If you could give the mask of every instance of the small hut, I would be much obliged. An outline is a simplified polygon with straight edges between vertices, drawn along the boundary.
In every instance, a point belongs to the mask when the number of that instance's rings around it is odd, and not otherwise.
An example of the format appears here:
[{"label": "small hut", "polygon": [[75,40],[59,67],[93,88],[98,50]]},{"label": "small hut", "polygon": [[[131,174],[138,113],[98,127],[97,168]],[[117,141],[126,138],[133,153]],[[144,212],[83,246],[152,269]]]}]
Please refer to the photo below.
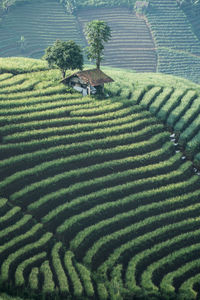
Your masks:
[{"label": "small hut", "polygon": [[98,92],[103,92],[104,90],[104,84],[107,83],[113,82],[114,80],[99,69],[89,69],[91,70],[86,70],[77,72],[67,77],[61,81],[63,83],[68,85],[72,87],[76,90],[82,93],[84,96],[88,94],[89,95],[94,94]]}]

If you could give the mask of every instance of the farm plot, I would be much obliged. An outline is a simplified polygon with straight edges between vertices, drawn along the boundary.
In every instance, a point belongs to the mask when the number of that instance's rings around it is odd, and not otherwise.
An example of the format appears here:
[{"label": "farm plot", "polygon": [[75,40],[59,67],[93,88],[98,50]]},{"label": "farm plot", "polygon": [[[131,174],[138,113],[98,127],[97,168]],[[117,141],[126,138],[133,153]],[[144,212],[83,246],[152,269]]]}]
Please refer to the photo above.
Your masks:
[{"label": "farm plot", "polygon": [[[184,150],[186,155],[189,159],[195,159],[195,164],[199,169],[200,163],[199,157],[200,153],[200,120],[199,116],[200,106],[200,99],[199,95],[195,90],[187,89],[176,89],[166,88],[158,90],[158,88],[154,88],[149,91],[144,93],[138,100],[136,98],[136,103],[143,105],[147,109],[154,114],[172,130],[174,131],[175,141],[178,148]],[[135,91],[135,96],[133,96],[134,101],[137,96],[137,91]]]},{"label": "farm plot", "polygon": [[81,46],[85,46],[84,41],[81,37],[77,22],[75,17],[69,14],[67,14],[61,4],[58,1],[47,0],[43,1],[32,1],[28,3],[24,3],[23,5],[12,8],[10,12],[6,15],[4,17],[0,27],[0,38],[1,42],[0,49],[0,57],[17,56],[24,56],[38,58],[44,54],[44,49],[53,44],[56,39],[67,40],[73,40]]},{"label": "farm plot", "polygon": [[195,82],[199,82],[200,68],[199,70],[200,56],[200,42],[192,30],[191,25],[186,16],[174,0],[150,0],[150,9],[147,16],[153,36],[155,40],[158,53],[158,71],[164,73],[173,74],[178,76],[182,76]]},{"label": "farm plot", "polygon": [[138,18],[135,14],[130,12],[128,9],[124,8],[100,8],[96,9],[79,10],[77,14],[79,21],[82,27],[83,33],[85,24],[91,20],[98,19],[106,21],[112,30],[112,38],[105,47],[105,62],[103,62],[103,65],[107,65],[115,67],[127,68],[142,72],[155,72],[156,68],[157,60],[154,42],[151,35],[148,27],[143,19]]},{"label": "farm plot", "polygon": [[183,6],[181,6],[181,7],[186,15],[188,19],[192,26],[192,28],[194,32],[200,41],[200,21],[198,11],[195,11],[196,7],[191,5],[193,4],[189,2],[185,2]]},{"label": "farm plot", "polygon": [[[162,97],[163,87],[148,87],[143,99],[139,90],[133,106],[133,101],[115,97],[109,99],[97,100],[91,97],[81,97],[77,94],[66,94],[63,85],[50,81],[53,77],[49,70],[30,74],[12,76],[0,75],[0,122],[1,126],[0,163],[0,238],[0,286],[9,293],[14,292],[23,297],[32,296],[38,299],[50,297],[60,299],[70,296],[74,299],[115,299],[117,295],[124,299],[138,295],[160,295],[164,299],[170,285],[173,294],[183,294],[189,285],[188,295],[198,295],[192,284],[199,279],[199,270],[196,266],[200,264],[199,247],[200,178],[194,174],[191,162],[182,160],[181,153],[176,153],[176,149],[160,121],[144,108],[144,105],[151,105],[156,97]],[[36,84],[28,91],[24,89],[24,76],[28,83],[39,78],[46,78],[40,84]],[[194,93],[177,90],[173,97],[177,99],[181,97],[195,98]],[[15,93],[11,88],[16,83],[19,91]],[[165,92],[165,96],[173,92],[169,90]]]}]

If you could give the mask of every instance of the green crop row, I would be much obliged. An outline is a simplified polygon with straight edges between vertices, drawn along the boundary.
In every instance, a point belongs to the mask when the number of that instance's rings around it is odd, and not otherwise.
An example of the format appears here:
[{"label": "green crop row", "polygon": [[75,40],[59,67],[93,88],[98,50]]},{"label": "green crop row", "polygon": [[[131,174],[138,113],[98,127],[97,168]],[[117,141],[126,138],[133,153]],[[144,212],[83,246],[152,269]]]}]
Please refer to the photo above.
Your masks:
[{"label": "green crop row", "polygon": [[69,111],[68,108],[64,108],[62,107],[60,108],[54,109],[50,109],[45,111],[39,112],[35,112],[28,114],[16,116],[0,117],[0,122],[1,126],[8,125],[11,123],[20,123],[39,120],[44,120],[48,118],[54,118],[61,117],[65,117]]},{"label": "green crop row", "polygon": [[30,97],[29,96],[28,100],[25,98],[21,98],[17,100],[5,100],[0,103],[0,108],[3,109],[14,109],[20,111],[20,110],[24,111],[25,109],[29,109],[30,107],[34,107],[40,105],[51,105],[52,102],[62,101],[65,106],[77,104],[83,104],[92,102],[91,98],[85,97],[79,98],[77,94],[69,94],[65,93],[67,94],[58,94],[46,96]]},{"label": "green crop row", "polygon": [[16,215],[21,209],[21,207],[15,206],[13,207],[5,214],[1,217],[0,218],[0,223],[1,223],[10,219]]},{"label": "green crop row", "polygon": [[199,168],[200,168],[200,153],[199,153],[195,155],[194,160],[195,165]]},{"label": "green crop row", "polygon": [[[153,274],[157,268],[158,269],[164,267],[165,264],[172,266],[177,269],[177,259],[181,260],[181,264],[184,264],[185,260],[189,259],[193,259],[193,254],[194,250],[199,252],[200,248],[200,243],[196,243],[198,244],[193,244],[172,252],[148,266],[147,268],[143,273],[141,277],[141,286],[145,289],[151,292],[155,291],[156,293],[158,291],[158,287],[153,283],[152,278]],[[184,234],[186,240],[189,236],[193,236],[195,238],[196,234],[199,237],[200,230],[196,230],[191,233],[188,233]],[[152,251],[156,249],[158,252],[160,247],[157,245],[151,249]],[[182,237],[181,233],[177,238],[176,236],[176,241],[177,243],[181,236]],[[167,247],[173,239],[171,239],[170,242],[166,243],[165,247]],[[161,247],[163,248],[163,244]],[[149,253],[145,255],[145,256],[149,254]]]},{"label": "green crop row", "polygon": [[[36,141],[37,148],[34,153],[27,153],[9,158],[4,160],[0,162],[1,170],[0,174],[1,178],[9,176],[9,173],[13,175],[12,171],[15,166],[15,172],[22,169],[23,170],[25,165],[26,169],[38,164],[38,163],[42,164],[42,162],[46,160],[51,161],[59,156],[63,157],[63,152],[65,156],[76,155],[84,155],[84,153],[88,152],[92,149],[93,151],[98,149],[105,153],[104,155],[102,152],[102,157],[108,155],[106,151],[114,152],[114,148],[126,145],[128,154],[131,146],[133,153],[131,154],[136,155],[158,149],[158,144],[163,143],[169,139],[169,135],[167,132],[163,132],[159,133],[159,129],[162,129],[162,125],[154,125],[151,131],[151,127],[145,128],[137,133],[133,132],[129,133],[116,135],[111,137],[109,136],[105,138],[97,140],[95,139],[91,140],[87,140],[83,142],[75,143],[64,145],[61,144],[62,139],[68,142],[68,141],[64,136],[57,140],[59,140],[61,145],[48,148],[46,146],[43,150],[36,151],[39,146]],[[26,151],[30,151],[33,150],[34,141],[33,144],[30,144],[30,149],[27,146]],[[14,147],[13,147],[9,147],[10,156],[15,149]],[[119,148],[116,149],[116,154],[119,153]],[[81,156],[77,156],[77,160],[80,160]],[[54,139],[49,139],[53,143]],[[23,172],[29,172],[27,169]],[[151,136],[156,133],[158,133],[152,137]],[[18,148],[18,151],[20,151],[22,149]],[[9,166],[12,168],[9,171]],[[142,145],[142,151],[140,148]],[[5,154],[5,150],[3,153]]]},{"label": "green crop row", "polygon": [[164,88],[162,92],[158,95],[150,105],[149,110],[152,113],[156,115],[157,115],[158,111],[162,109],[161,108],[168,100],[171,96],[174,90],[173,88]]},{"label": "green crop row", "polygon": [[0,89],[12,87],[13,85],[16,86],[14,85],[19,85],[26,82],[27,84],[26,80],[27,81],[26,75],[22,74],[24,75],[15,76],[3,81],[0,81]]},{"label": "green crop row", "polygon": [[200,44],[198,40],[194,34],[188,21],[185,15],[177,5],[176,1],[169,1],[165,2],[158,0],[151,0],[151,8],[148,12],[147,17],[157,45],[158,61],[158,71],[164,73],[173,74],[178,76],[182,76],[191,80],[198,83],[199,71],[200,73],[199,64],[199,58],[191,55],[191,51],[194,54],[199,55],[200,51]]},{"label": "green crop row", "polygon": [[[26,203],[26,199],[32,199],[33,203],[37,198],[41,198],[45,194],[49,193],[55,189],[54,187],[56,184],[57,190],[68,186],[75,183],[91,179],[96,177],[109,175],[114,172],[124,171],[130,168],[138,168],[138,164],[141,167],[145,165],[143,168],[146,172],[143,176],[148,177],[149,174],[154,175],[158,172],[162,174],[165,167],[169,170],[176,168],[180,165],[181,160],[179,154],[163,163],[163,159],[167,159],[172,152],[172,147],[171,143],[166,143],[162,148],[143,155],[139,155],[132,157],[103,162],[98,164],[80,168],[77,170],[69,170],[67,163],[73,164],[73,161],[67,158],[62,160],[60,166],[56,166],[52,163],[53,170],[48,168],[41,170],[42,172],[39,178],[36,170],[36,173],[32,172],[30,179],[25,176],[26,180],[26,186],[14,193],[15,189],[19,188],[18,182],[11,181],[5,186],[4,193],[12,186],[12,193],[11,198],[13,201]],[[135,173],[141,176],[141,172],[136,169]],[[55,172],[57,167],[60,173],[56,175]],[[43,180],[43,171],[47,178]],[[32,183],[32,177],[38,180]],[[153,169],[149,169],[149,165],[154,166]],[[90,151],[87,155],[93,156]],[[158,160],[161,160],[159,164],[156,164]],[[23,176],[17,179],[22,180]],[[85,159],[87,159],[86,155]]]},{"label": "green crop row", "polygon": [[197,299],[197,295],[198,293],[194,288],[195,284],[198,284],[200,280],[200,274],[197,274],[184,281],[179,288],[178,293],[179,291],[179,300],[189,300],[187,299],[193,300]]},{"label": "green crop row", "polygon": [[[105,235],[97,240],[86,253],[83,260],[86,265],[92,265],[94,256],[101,255],[103,250],[106,246],[107,243],[112,243],[113,249],[116,241],[120,241],[128,234],[139,231],[142,234],[130,240],[126,240],[117,248],[111,250],[115,250],[102,265],[100,268],[102,268],[105,266],[109,267],[115,263],[119,257],[124,251],[133,247],[139,249],[139,245],[145,245],[149,240],[152,241],[157,238],[164,233],[165,239],[170,238],[171,232],[176,230],[177,234],[180,235],[180,230],[186,226],[190,225],[190,229],[199,222],[199,218],[188,220],[190,219],[185,220],[185,214],[194,211],[194,207],[199,210],[199,204],[192,206],[192,205],[179,209],[179,208],[174,210],[170,207],[171,210],[166,212],[162,208],[162,203],[156,203],[157,205],[152,203],[146,207],[140,207],[133,211],[132,210],[132,215],[138,215],[140,221],[136,221],[136,222],[122,229],[116,230],[114,233]],[[182,218],[184,220],[179,223],[173,224],[169,224],[159,227],[166,219],[170,222],[170,220],[176,220],[176,217],[178,222]],[[176,203],[177,198],[171,198],[163,202],[167,209],[170,205],[170,202],[174,200]],[[158,212],[160,209],[160,214],[151,216],[152,208],[158,206]],[[141,228],[148,227],[148,232],[143,234]],[[146,210],[147,214],[144,215],[150,216],[145,218],[144,219],[143,215]],[[154,228],[156,223],[158,224],[156,229]],[[154,229],[155,230],[151,231],[152,224]],[[178,204],[172,202],[172,204]]]},{"label": "green crop row", "polygon": [[119,102],[115,102],[109,105],[108,103],[108,106],[104,105],[105,106],[99,106],[99,108],[95,109],[80,109],[76,111],[71,111],[70,116],[93,116],[110,112],[117,111],[121,108],[123,107],[123,103]]},{"label": "green crop row", "polygon": [[146,88],[144,87],[140,87],[142,88],[137,88],[134,90],[133,91],[132,100],[136,103],[138,104],[141,100],[145,94],[146,92]]},{"label": "green crop row", "polygon": [[1,208],[6,205],[6,203],[9,201],[7,199],[3,198],[0,197],[0,208]]},{"label": "green crop row", "polygon": [[[62,213],[65,209],[69,209],[73,207],[78,206],[79,210],[81,209],[83,203],[88,202],[91,206],[98,205],[86,211],[81,210],[81,213],[78,214],[69,218],[62,224],[57,228],[57,232],[63,232],[70,229],[69,228],[73,225],[78,222],[78,223],[85,219],[90,215],[94,213],[93,211],[95,210],[95,216],[101,213],[101,207],[105,211],[106,204],[105,201],[108,202],[112,199],[115,199],[115,202],[121,196],[127,196],[133,193],[137,193],[146,190],[154,189],[162,185],[168,185],[173,182],[173,184],[181,181],[179,180],[184,180],[184,177],[187,173],[191,167],[191,163],[187,163],[182,166],[176,171],[172,171],[166,174],[157,176],[153,176],[149,178],[144,178],[136,180],[132,182],[123,183],[117,182],[115,186],[105,186],[102,182],[102,186],[99,191],[91,192],[90,194],[79,197],[72,201],[63,204],[59,206],[52,211],[48,213],[48,215],[43,218],[43,221],[46,222],[50,220],[54,216],[62,211]],[[66,199],[70,199],[69,198],[66,194]],[[60,193],[64,193],[63,189]],[[103,201],[103,206],[101,205]]]},{"label": "green crop row", "polygon": [[[13,132],[17,132],[33,130],[51,127],[54,127],[68,125],[72,125],[74,124],[75,126],[80,123],[82,124],[85,123],[92,123],[110,121],[114,121],[114,119],[120,118],[128,116],[132,113],[141,112],[141,107],[137,106],[136,107],[132,107],[124,108],[120,110],[113,112],[105,113],[104,115],[85,117],[70,117],[70,118],[66,116],[64,117],[60,117],[53,119],[40,120],[34,121],[30,121],[25,123],[11,124],[5,125],[4,127],[0,128],[0,132],[4,135],[9,134]],[[144,115],[149,116],[149,112],[143,112]]]},{"label": "green crop row", "polygon": [[[198,114],[199,106],[199,98],[195,90],[177,89],[165,88],[165,89],[158,91],[154,88],[143,94],[140,100],[140,104],[144,103],[143,104],[148,110],[156,115],[160,119],[165,122],[169,126],[174,129],[177,137],[179,137],[178,142],[181,146],[185,148],[186,154],[190,160],[192,158],[199,152],[200,147],[199,144],[199,130],[200,118]],[[155,96],[151,102],[151,90],[153,95],[155,90]],[[196,166],[200,165],[199,164],[198,159],[196,159]],[[156,96],[156,90],[158,93]]]},{"label": "green crop row", "polygon": [[45,258],[47,253],[45,252],[41,252],[41,253],[34,255],[20,263],[18,265],[16,269],[15,276],[15,282],[16,286],[23,286],[25,283],[24,275],[23,274],[24,270],[27,266],[36,262],[41,259]]},{"label": "green crop row", "polygon": [[194,120],[180,135],[179,139],[179,143],[182,145],[184,145],[192,139],[195,135],[199,133],[200,129],[200,115],[198,115]]},{"label": "green crop row", "polygon": [[122,271],[123,267],[121,264],[117,264],[119,265],[114,266],[110,274],[111,279],[108,286],[110,295],[113,300],[117,298],[117,299],[122,300],[125,298],[121,296],[121,295],[125,289],[124,286],[122,276]]},{"label": "green crop row", "polygon": [[33,250],[45,245],[51,238],[52,237],[52,233],[46,233],[38,240],[32,243],[26,245],[19,249],[15,252],[11,253],[3,262],[1,266],[1,271],[0,280],[3,282],[9,279],[9,272],[10,266],[16,259],[29,251]]},{"label": "green crop row", "polygon": [[24,57],[19,59],[18,57],[13,57],[5,58],[7,59],[1,57],[0,60],[1,66],[0,70],[0,74],[9,73],[17,74],[24,73],[30,73],[34,71],[36,72],[37,71],[48,70],[48,66],[46,61],[39,60],[27,58]]},{"label": "green crop row", "polygon": [[192,157],[192,158],[198,153],[200,153],[200,130],[198,130],[198,132],[187,144],[185,151],[186,155],[188,155],[188,157]]},{"label": "green crop row", "polygon": [[[121,172],[117,174],[113,174],[88,181],[83,183],[83,186],[90,186],[91,188],[94,183],[95,187],[95,192],[91,192],[87,195],[85,191],[84,197],[76,198],[76,200],[73,200],[73,190],[77,190],[80,191],[81,187],[80,183],[77,184],[68,189],[68,192],[70,196],[70,204],[68,203],[67,207],[74,206],[76,202],[81,208],[81,198],[85,202],[87,198],[90,203],[94,201],[95,198],[95,204],[98,201],[96,200],[103,201],[99,199],[106,199],[105,194],[114,192],[114,194],[124,195],[133,191],[136,193],[142,190],[155,188],[164,184],[169,184],[172,180],[175,181],[177,176],[177,180],[181,180],[181,176],[191,167],[190,163],[186,163],[185,165],[181,166],[178,170],[169,172],[166,174],[160,174],[156,177],[154,173],[148,175],[152,177],[147,177],[144,175],[149,166],[147,167]],[[82,218],[86,218],[89,213],[91,216],[91,211],[85,212],[83,211],[77,215],[73,216],[65,221],[62,225],[58,227],[58,232],[61,232],[67,229],[75,223],[80,221]],[[62,192],[67,199],[69,199],[67,192],[63,188]],[[109,199],[111,198],[111,195],[108,195]],[[63,209],[67,206],[65,203]],[[100,183],[98,188],[97,183]],[[159,173],[155,172],[156,175]],[[157,165],[155,168],[159,167]],[[112,180],[114,182],[111,184]],[[56,209],[57,213],[59,211]],[[154,169],[154,166],[151,167]]]},{"label": "green crop row", "polygon": [[82,295],[83,291],[83,287],[76,270],[73,264],[73,259],[74,255],[71,251],[67,251],[65,254],[64,260],[65,266],[68,272],[68,274],[72,282],[73,288],[73,292],[74,296],[79,297]]},{"label": "green crop row", "polygon": [[34,236],[34,234],[42,228],[42,225],[39,223],[37,224],[30,229],[31,230],[26,231],[26,233],[20,234],[7,242],[4,244],[0,246],[0,253],[2,253],[2,252],[7,250],[7,252],[9,248],[22,241],[29,237]]},{"label": "green crop row", "polygon": [[4,116],[11,117],[20,116],[22,117],[26,114],[30,114],[36,112],[41,112],[45,110],[55,109],[60,107],[69,109],[70,111],[72,110],[79,109],[84,106],[89,109],[91,107],[95,107],[99,105],[94,102],[89,101],[88,102],[86,98],[84,103],[82,100],[81,103],[78,101],[77,102],[73,100],[64,102],[62,98],[62,100],[59,99],[58,101],[54,100],[54,102],[38,104],[37,106],[37,104],[30,106],[25,106],[17,108],[10,108],[8,111],[8,108],[4,109],[1,109],[0,113],[3,118]]},{"label": "green crop row", "polygon": [[4,74],[0,74],[0,81],[3,81],[8,79],[14,76],[12,75],[14,74],[8,73],[2,73]]},{"label": "green crop row", "polygon": [[[140,206],[143,199],[145,199],[145,204],[150,203],[150,206],[146,207],[147,211],[153,203],[157,198],[160,199],[160,203],[153,205],[157,205],[161,207],[166,203],[167,206],[174,202],[176,208],[182,199],[185,208],[184,201],[191,203],[190,199],[193,199],[194,202],[199,199],[199,191],[193,193],[191,192],[188,194],[174,197],[174,193],[182,191],[182,194],[188,192],[188,187],[192,186],[194,188],[198,181],[197,176],[193,176],[189,181],[181,182],[177,184],[173,184],[152,190],[150,191],[142,192],[133,196],[133,195],[127,197],[117,201],[114,201],[108,205],[112,206],[116,209],[118,205],[125,208],[126,203],[132,202],[136,201]],[[135,240],[122,245],[113,252],[109,257],[107,261],[101,266],[102,270],[105,266],[112,267],[118,259],[127,249],[131,248],[135,244]],[[90,263],[93,256],[90,250],[90,254],[86,254],[84,261]],[[149,232],[145,238],[149,237]],[[144,209],[143,207],[137,209]],[[173,210],[173,205],[172,208]]]},{"label": "green crop row", "polygon": [[43,286],[42,287],[43,293],[49,293],[54,292],[55,284],[53,278],[53,276],[52,271],[50,267],[49,262],[47,259],[46,261],[44,261],[40,268],[40,270],[43,274],[44,278]]},{"label": "green crop row", "polygon": [[[46,137],[46,135],[41,136],[42,139],[25,142],[23,141],[17,145],[17,141],[18,137],[17,135],[4,137],[3,142],[6,143],[10,143],[14,144],[14,146],[7,144],[7,151],[4,145],[5,152],[9,151],[9,147],[10,145],[12,150],[13,146],[17,148],[21,148],[26,153],[26,146],[30,146],[27,148],[31,148],[31,151],[34,151],[41,147],[45,148],[47,147],[51,147],[56,144],[57,145],[69,144],[74,143],[78,143],[89,140],[106,138],[110,136],[111,138],[118,135],[122,134],[126,134],[130,132],[138,132],[134,134],[139,136],[144,134],[149,131],[155,132],[155,133],[162,130],[160,129],[164,127],[160,123],[159,125],[157,120],[152,118],[146,118],[148,119],[137,120],[139,121],[124,124],[107,128],[97,129],[90,130],[85,132],[83,131],[77,133],[73,132],[70,134],[65,133],[59,136],[58,133],[55,133],[55,136]],[[137,141],[136,137],[135,138]]]},{"label": "green crop row", "polygon": [[[56,198],[58,198],[63,195],[62,194],[65,195],[65,191],[66,191],[66,189],[63,189],[61,194],[61,191],[55,192],[54,193],[50,194],[49,195],[45,196],[37,201],[38,201],[31,204],[29,207],[29,209],[33,209],[33,208],[36,208],[39,207],[40,205],[46,202],[50,199],[50,197],[52,197],[52,196]],[[143,147],[147,147],[148,148],[148,153],[150,151],[150,145],[151,145],[151,143],[144,142],[144,143],[132,144],[132,155],[134,155],[134,154],[138,154],[136,149],[139,147],[141,149],[142,145]],[[151,139],[151,142],[152,140],[156,140],[157,139],[158,141],[159,135],[155,136],[153,139]],[[190,164],[187,165],[188,171],[189,171],[190,168]],[[136,153],[133,152],[134,150],[136,150]],[[106,155],[107,153],[104,152],[104,155]],[[121,150],[119,147],[118,150]],[[115,151],[115,155],[116,155],[116,151]],[[126,148],[126,150],[129,150]],[[155,149],[152,149],[152,151]],[[134,149],[136,147],[136,149]],[[145,152],[144,150],[143,152]],[[111,149],[108,149],[111,150]],[[114,159],[114,157],[113,158]]]},{"label": "green crop row", "polygon": [[175,131],[177,131],[179,133],[183,132],[194,120],[197,116],[198,118],[198,113],[200,106],[200,96],[193,101],[193,102],[191,106],[185,113],[183,117],[179,119],[179,120],[174,126]]},{"label": "green crop row", "polygon": [[14,224],[9,226],[4,229],[0,231],[0,238],[4,237],[5,236],[11,232],[19,228],[28,222],[32,217],[31,215],[24,215],[21,219]]},{"label": "green crop row", "polygon": [[162,88],[160,87],[153,87],[153,88],[146,92],[142,99],[141,100],[138,104],[142,105],[143,106],[148,109],[151,104],[154,100],[155,99],[157,98],[162,91]]},{"label": "green crop row", "polygon": [[108,296],[108,292],[104,283],[102,282],[101,282],[97,284],[97,288],[98,294],[100,300],[107,300],[109,295]]},{"label": "green crop row", "polygon": [[24,130],[25,131],[16,133],[9,135],[7,135],[6,140],[13,138],[18,142],[24,142],[28,141],[32,139],[40,139],[46,137],[46,138],[51,136],[60,135],[65,135],[79,132],[90,131],[100,128],[109,128],[115,126],[137,121],[142,120],[148,117],[146,113],[136,113],[124,117],[112,120],[99,122],[95,123],[80,123],[72,125],[65,126],[49,127],[42,129],[35,129],[27,131],[26,130],[26,124],[24,124],[25,126]]},{"label": "green crop row", "polygon": [[179,105],[182,98],[185,95],[186,91],[182,89],[176,89],[169,99],[167,101],[162,107],[160,111],[157,113],[158,119],[159,117],[162,121],[166,121],[171,111],[172,111]]},{"label": "green crop row", "polygon": [[[84,238],[85,239],[87,240],[89,235],[93,233],[94,231],[98,231],[105,226],[110,225],[113,223],[115,223],[119,222],[125,218],[130,216],[133,214],[133,210],[132,212],[124,213],[122,213],[118,215],[112,216],[114,217],[107,219],[109,220],[104,220],[98,223],[96,223],[87,228],[81,230],[76,236],[72,241],[71,239],[70,245],[71,249],[75,251],[80,245],[80,244],[84,242]],[[132,194],[133,199],[139,197],[140,200],[141,196],[140,194],[137,196],[133,196]],[[109,207],[108,208],[113,205],[113,203],[111,204],[107,204],[105,205]],[[117,203],[116,201],[116,213],[117,211],[118,201]],[[146,195],[147,191],[143,191],[144,195]],[[154,207],[156,208],[158,206],[157,202]],[[138,212],[134,211],[134,213],[134,214]],[[149,165],[148,169],[150,167]],[[129,198],[130,197],[126,198],[129,199]]]},{"label": "green crop row", "polygon": [[[54,95],[58,93],[65,93],[66,91],[66,87],[63,85],[56,85],[58,86],[49,87],[45,89],[39,89],[27,91],[20,91],[20,90],[12,93],[6,94],[0,94],[0,100],[8,100],[12,101],[13,100],[17,100],[26,98],[39,97],[45,96]],[[29,84],[31,83],[29,82],[28,82]],[[35,83],[36,85],[36,82]]]},{"label": "green crop row", "polygon": [[[46,110],[32,112],[24,114],[11,116],[1,116],[0,118],[0,122],[1,126],[7,125],[11,123],[15,123],[15,124],[27,122],[39,120],[44,120],[50,118],[64,117],[68,115],[71,111],[73,109],[78,109],[78,105],[77,107],[76,105],[71,107],[66,106],[59,107],[55,109],[51,108]],[[81,104],[80,107],[82,106]]]},{"label": "green crop row", "polygon": [[[70,114],[75,114],[76,109],[78,109],[78,105],[77,105],[70,106],[65,106],[55,109],[48,109],[43,111],[35,112],[13,116],[1,116],[0,119],[0,124],[3,126],[11,124],[15,124],[27,122],[45,120],[49,118],[66,117]],[[106,112],[104,113],[115,112],[117,109],[117,113],[120,114],[119,107],[123,108],[123,104],[121,103],[112,103],[114,104],[109,103],[105,104],[103,108],[98,103],[96,104],[95,102],[91,102],[91,103],[84,105],[88,108],[84,110],[79,110],[79,112],[81,111],[86,113],[88,111],[89,116],[91,112],[91,118],[93,113],[99,115],[97,114],[102,114],[102,111]],[[88,105],[92,105],[97,108],[89,109],[89,108]],[[83,114],[79,113],[77,114],[81,115],[85,115]],[[81,104],[80,107],[82,106]]]},{"label": "green crop row", "polygon": [[[180,267],[171,272],[166,274],[162,279],[160,285],[161,294],[171,296],[175,296],[175,288],[173,284],[174,280],[181,276],[184,276],[185,273],[192,270],[192,269],[199,268],[200,266],[200,259],[198,258],[184,264]],[[189,299],[191,299],[190,297]]]},{"label": "green crop row", "polygon": [[57,278],[59,285],[59,287],[60,291],[65,293],[69,292],[69,287],[68,280],[62,265],[60,258],[59,251],[62,246],[62,244],[63,243],[59,242],[55,244],[52,250],[52,254],[51,252],[52,257],[52,261],[53,265]]},{"label": "green crop row", "polygon": [[38,288],[38,279],[39,269],[36,267],[32,268],[32,269],[29,276],[29,285],[32,290],[37,290]]},{"label": "green crop row", "polygon": [[91,278],[91,273],[83,264],[77,263],[76,262],[76,267],[80,275],[80,277],[83,283],[84,287],[84,291],[85,291],[87,296],[90,297],[94,297],[94,289]]},{"label": "green crop row", "polygon": [[[140,252],[134,256],[134,259],[132,258],[129,263],[126,274],[126,283],[129,289],[133,291],[138,289],[138,284],[137,286],[135,275],[137,271],[137,266],[143,259],[147,259],[148,255],[150,257],[153,253],[156,258],[156,253],[160,253],[160,252],[167,248],[170,250],[175,245],[179,245],[180,249],[170,252],[162,258],[157,260],[155,263],[149,263],[149,266],[144,271],[141,275],[141,285],[144,289],[149,291],[150,293],[158,291],[158,287],[156,287],[152,281],[152,274],[156,269],[161,267],[165,262],[172,263],[173,265],[173,259],[177,258],[178,254],[181,257],[190,253],[193,248],[199,248],[199,244],[193,244],[187,247],[181,247],[181,243],[192,236],[198,238],[199,234],[199,230],[195,230],[195,231],[183,233],[177,235],[172,238],[160,243],[156,244],[149,249],[145,249],[144,251]],[[173,226],[175,225],[170,225]]]},{"label": "green crop row", "polygon": [[39,82],[37,79],[34,79],[26,81],[21,84],[16,84],[13,86],[2,88],[0,90],[0,94],[7,95],[11,93],[16,92],[16,93],[19,92],[29,91],[33,89],[35,85]]},{"label": "green crop row", "polygon": [[179,104],[174,110],[172,110],[168,117],[167,121],[166,121],[169,126],[174,127],[175,123],[177,123],[178,122],[181,117],[182,119],[182,117],[192,104],[193,102],[197,97],[196,91],[190,90],[189,90],[181,100],[180,106]]}]

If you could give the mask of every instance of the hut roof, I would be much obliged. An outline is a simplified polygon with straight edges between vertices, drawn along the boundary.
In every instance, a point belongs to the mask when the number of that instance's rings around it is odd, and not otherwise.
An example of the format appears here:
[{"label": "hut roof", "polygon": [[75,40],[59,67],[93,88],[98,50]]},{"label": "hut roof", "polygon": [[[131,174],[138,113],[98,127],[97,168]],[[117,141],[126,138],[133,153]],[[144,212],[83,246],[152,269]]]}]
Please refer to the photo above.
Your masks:
[{"label": "hut roof", "polygon": [[105,73],[98,69],[89,69],[91,70],[86,70],[77,72],[67,77],[60,82],[65,83],[67,83],[72,77],[76,76],[80,78],[82,80],[87,84],[89,84],[92,86],[98,86],[105,83],[113,82],[114,80],[110,77],[105,74]]}]

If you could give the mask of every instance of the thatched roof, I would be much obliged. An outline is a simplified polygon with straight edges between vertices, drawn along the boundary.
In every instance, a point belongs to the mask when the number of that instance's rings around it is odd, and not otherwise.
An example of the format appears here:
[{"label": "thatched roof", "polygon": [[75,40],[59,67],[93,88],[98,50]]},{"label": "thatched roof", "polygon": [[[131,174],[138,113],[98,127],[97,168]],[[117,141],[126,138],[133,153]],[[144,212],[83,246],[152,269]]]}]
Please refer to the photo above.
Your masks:
[{"label": "thatched roof", "polygon": [[67,77],[60,82],[65,83],[69,82],[70,79],[77,76],[79,78],[86,84],[90,84],[92,86],[97,86],[101,85],[105,83],[113,82],[114,80],[110,77],[105,74],[105,73],[98,69],[89,69],[91,70],[86,70],[77,72]]}]

